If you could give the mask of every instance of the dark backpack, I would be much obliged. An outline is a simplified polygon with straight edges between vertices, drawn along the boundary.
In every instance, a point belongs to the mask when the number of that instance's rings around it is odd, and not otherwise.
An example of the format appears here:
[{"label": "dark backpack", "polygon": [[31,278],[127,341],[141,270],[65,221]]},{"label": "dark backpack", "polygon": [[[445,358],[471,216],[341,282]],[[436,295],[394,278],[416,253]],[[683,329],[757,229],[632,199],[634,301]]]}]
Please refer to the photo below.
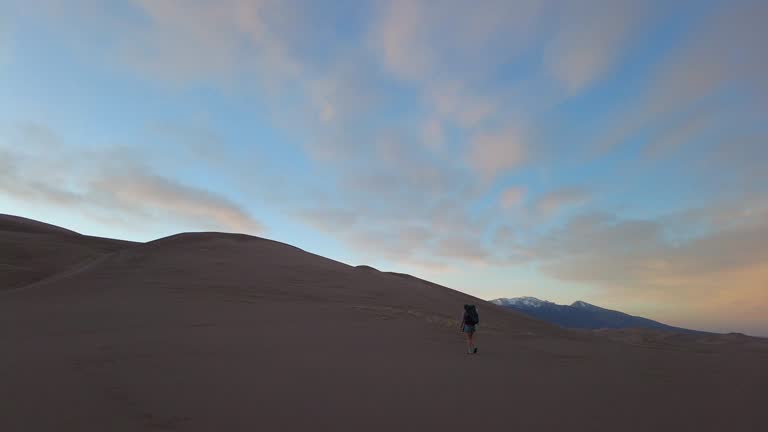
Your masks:
[{"label": "dark backpack", "polygon": [[465,316],[464,320],[466,325],[477,325],[479,322],[479,317],[476,309],[474,305],[473,305],[465,312]]}]

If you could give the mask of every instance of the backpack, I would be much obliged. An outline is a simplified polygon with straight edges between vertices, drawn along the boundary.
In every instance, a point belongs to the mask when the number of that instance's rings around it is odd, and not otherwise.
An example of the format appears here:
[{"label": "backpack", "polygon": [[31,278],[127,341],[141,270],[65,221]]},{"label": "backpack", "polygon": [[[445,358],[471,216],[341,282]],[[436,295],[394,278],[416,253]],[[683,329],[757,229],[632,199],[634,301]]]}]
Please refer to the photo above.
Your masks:
[{"label": "backpack", "polygon": [[479,317],[476,309],[474,305],[473,305],[465,312],[465,316],[464,320],[466,325],[477,325],[479,322]]}]

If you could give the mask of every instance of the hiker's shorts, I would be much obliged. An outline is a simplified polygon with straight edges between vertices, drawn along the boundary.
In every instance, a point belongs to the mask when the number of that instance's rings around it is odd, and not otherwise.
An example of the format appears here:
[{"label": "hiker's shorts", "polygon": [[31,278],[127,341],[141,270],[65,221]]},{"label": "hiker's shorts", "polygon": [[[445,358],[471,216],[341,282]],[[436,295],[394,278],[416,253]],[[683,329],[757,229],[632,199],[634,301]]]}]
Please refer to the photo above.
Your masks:
[{"label": "hiker's shorts", "polygon": [[473,333],[476,331],[476,327],[475,325],[471,325],[465,324],[463,328],[463,332],[468,333]]}]

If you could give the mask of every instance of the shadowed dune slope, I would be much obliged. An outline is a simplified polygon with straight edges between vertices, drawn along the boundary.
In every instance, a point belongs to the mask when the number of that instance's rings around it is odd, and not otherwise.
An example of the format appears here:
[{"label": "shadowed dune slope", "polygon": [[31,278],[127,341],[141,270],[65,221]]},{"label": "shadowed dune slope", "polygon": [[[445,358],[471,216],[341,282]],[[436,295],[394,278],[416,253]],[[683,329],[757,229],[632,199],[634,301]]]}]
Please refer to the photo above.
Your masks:
[{"label": "shadowed dune slope", "polygon": [[[241,235],[200,233],[178,235],[144,244],[105,247],[94,260],[22,289],[0,292],[0,346],[12,348],[0,356],[0,430],[115,431],[158,430],[196,431],[307,430],[332,431],[512,430],[569,431],[761,430],[768,422],[762,399],[768,380],[768,352],[762,344],[745,351],[739,344],[722,343],[701,352],[695,343],[643,345],[587,333],[566,331],[409,275],[382,272],[369,267],[352,267],[278,242]],[[457,322],[465,302],[477,302],[481,315],[479,355],[466,355]],[[87,240],[71,235],[57,237],[60,249]]]},{"label": "shadowed dune slope", "polygon": [[60,234],[77,235],[78,233],[64,228],[29,219],[17,216],[2,214],[0,214],[0,231],[19,233],[55,234]]},{"label": "shadowed dune slope", "polygon": [[85,264],[104,255],[133,245],[133,243],[115,240],[84,236],[69,230],[14,216],[0,215],[0,277],[0,291],[22,287],[40,281],[71,269],[76,266]]}]

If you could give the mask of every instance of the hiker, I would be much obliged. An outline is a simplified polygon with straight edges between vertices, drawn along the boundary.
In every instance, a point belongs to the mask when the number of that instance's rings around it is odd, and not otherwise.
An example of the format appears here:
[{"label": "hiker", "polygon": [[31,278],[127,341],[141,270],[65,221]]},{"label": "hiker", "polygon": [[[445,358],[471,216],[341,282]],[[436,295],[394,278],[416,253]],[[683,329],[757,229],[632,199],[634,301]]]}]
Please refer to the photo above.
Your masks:
[{"label": "hiker", "polygon": [[476,327],[479,322],[479,316],[475,305],[469,304],[465,304],[463,318],[460,327],[462,332],[466,334],[467,342],[467,354],[477,354],[478,349],[475,343],[474,335],[476,330]]}]

